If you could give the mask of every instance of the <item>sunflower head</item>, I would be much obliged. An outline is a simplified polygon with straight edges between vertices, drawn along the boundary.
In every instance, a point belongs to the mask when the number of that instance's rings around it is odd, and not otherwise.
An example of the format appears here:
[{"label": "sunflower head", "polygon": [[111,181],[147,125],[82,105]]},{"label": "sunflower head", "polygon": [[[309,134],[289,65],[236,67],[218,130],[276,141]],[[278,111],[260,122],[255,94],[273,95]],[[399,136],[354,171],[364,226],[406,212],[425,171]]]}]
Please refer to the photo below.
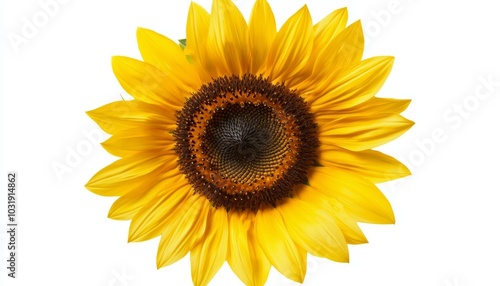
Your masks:
[{"label": "sunflower head", "polygon": [[119,56],[113,57],[112,68],[120,84],[134,99],[110,103],[88,113],[111,137],[101,144],[107,151],[120,158],[94,175],[85,186],[92,192],[107,196],[119,196],[108,213],[111,218],[130,221],[129,241],[141,241],[161,236],[157,257],[157,267],[170,265],[190,253],[193,284],[206,285],[226,260],[237,276],[247,285],[265,284],[271,265],[291,280],[302,282],[305,275],[307,253],[341,262],[348,261],[348,245],[368,242],[357,223],[394,223],[394,216],[390,204],[375,184],[409,175],[409,170],[394,158],[372,149],[394,139],[410,128],[413,123],[400,115],[410,101],[375,97],[390,72],[393,61],[392,57],[363,58],[363,32],[359,21],[347,26],[347,9],[335,10],[314,25],[306,5],[295,13],[277,30],[272,10],[266,0],[257,0],[248,21],[230,0],[214,0],[211,13],[191,2],[187,19],[186,40],[179,44],[153,31],[140,28],[136,33],[142,60]]}]

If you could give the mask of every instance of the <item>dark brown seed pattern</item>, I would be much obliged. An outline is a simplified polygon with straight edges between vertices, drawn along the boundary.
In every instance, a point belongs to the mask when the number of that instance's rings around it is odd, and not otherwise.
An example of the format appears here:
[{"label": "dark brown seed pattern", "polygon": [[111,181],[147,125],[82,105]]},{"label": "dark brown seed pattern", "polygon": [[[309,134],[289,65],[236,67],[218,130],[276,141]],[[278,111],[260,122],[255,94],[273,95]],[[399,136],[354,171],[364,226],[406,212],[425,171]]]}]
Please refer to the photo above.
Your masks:
[{"label": "dark brown seed pattern", "polygon": [[316,150],[319,144],[316,125],[307,105],[301,97],[281,84],[274,84],[260,76],[246,74],[242,76],[219,77],[204,85],[188,99],[183,108],[177,115],[177,128],[174,133],[176,143],[175,150],[178,154],[180,168],[196,192],[202,194],[215,206],[238,211],[249,210],[254,211],[268,207],[274,207],[287,197],[292,197],[296,185],[305,183],[307,171],[316,161]]}]

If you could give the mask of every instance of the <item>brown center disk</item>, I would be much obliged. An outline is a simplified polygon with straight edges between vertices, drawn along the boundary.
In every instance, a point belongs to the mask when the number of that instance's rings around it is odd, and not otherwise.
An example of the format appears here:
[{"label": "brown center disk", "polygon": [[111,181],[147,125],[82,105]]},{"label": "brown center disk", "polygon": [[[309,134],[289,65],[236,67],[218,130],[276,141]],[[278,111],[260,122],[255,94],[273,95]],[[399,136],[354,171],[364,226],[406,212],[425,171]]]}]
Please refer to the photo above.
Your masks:
[{"label": "brown center disk", "polygon": [[222,206],[227,209],[255,211],[259,209],[271,206],[275,207],[283,198],[293,196],[293,186],[307,182],[306,171],[315,162],[318,143],[316,126],[306,104],[302,98],[281,84],[272,84],[266,79],[252,75],[219,77],[203,87],[188,100],[179,114],[177,122],[178,126],[174,133],[176,140],[176,151],[179,157],[180,168],[196,192],[205,195],[216,208]]}]

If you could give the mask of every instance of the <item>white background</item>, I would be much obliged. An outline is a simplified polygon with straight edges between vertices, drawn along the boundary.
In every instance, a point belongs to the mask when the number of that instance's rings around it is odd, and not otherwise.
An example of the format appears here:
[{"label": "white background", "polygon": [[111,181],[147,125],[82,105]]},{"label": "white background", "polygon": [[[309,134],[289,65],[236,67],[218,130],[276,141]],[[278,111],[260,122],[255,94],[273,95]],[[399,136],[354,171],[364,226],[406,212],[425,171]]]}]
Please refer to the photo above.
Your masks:
[{"label": "white background", "polygon": [[[44,21],[42,4],[50,0],[31,1],[1,1],[1,113],[2,117],[1,194],[1,285],[191,285],[189,258],[157,271],[154,262],[159,239],[141,243],[127,243],[128,222],[108,219],[107,212],[114,199],[96,196],[83,187],[94,173],[115,159],[94,142],[106,138],[84,112],[126,96],[112,74],[110,62],[111,55],[124,55],[139,58],[135,37],[136,26],[155,30],[173,39],[184,38],[189,1],[61,1]],[[394,55],[396,59],[394,68],[379,97],[412,98],[412,104],[404,114],[417,123],[408,133],[380,149],[407,163],[414,174],[409,178],[380,186],[393,205],[398,223],[389,226],[361,225],[371,243],[350,248],[351,263],[341,264],[310,256],[304,285],[451,286],[500,285],[500,243],[499,132],[500,84],[485,86],[484,81],[500,82],[500,11],[494,1],[365,0],[361,1],[306,1],[315,22],[336,8],[349,7],[349,23],[361,18],[367,41],[364,58],[379,55]],[[4,264],[6,259],[6,174],[10,169],[18,172],[19,229],[18,279],[7,278]],[[279,25],[303,5],[305,0],[285,1],[270,1]],[[210,285],[242,285],[225,264]],[[272,269],[267,285],[294,285]],[[236,2],[247,18],[254,1],[240,0]],[[26,20],[39,26],[24,38]],[[58,164],[67,165],[68,171],[58,176],[53,167]],[[26,41],[17,46],[10,43],[15,34]],[[196,1],[209,10],[210,0]],[[78,150],[82,153],[78,161],[74,156]]]}]

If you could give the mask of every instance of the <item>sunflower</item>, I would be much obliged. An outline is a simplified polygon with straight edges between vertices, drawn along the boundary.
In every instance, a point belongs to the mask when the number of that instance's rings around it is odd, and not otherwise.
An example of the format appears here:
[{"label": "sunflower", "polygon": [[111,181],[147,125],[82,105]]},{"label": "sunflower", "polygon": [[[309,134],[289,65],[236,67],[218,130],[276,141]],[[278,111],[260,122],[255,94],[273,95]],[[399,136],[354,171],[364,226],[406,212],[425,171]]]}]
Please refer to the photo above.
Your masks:
[{"label": "sunflower", "polygon": [[142,241],[161,236],[156,260],[158,268],[170,265],[190,253],[192,280],[195,285],[206,285],[226,261],[241,281],[248,285],[262,285],[266,282],[271,266],[291,280],[302,282],[306,274],[306,253],[340,262],[348,262],[348,245],[368,242],[357,222],[391,224],[395,221],[391,205],[375,184],[409,175],[409,170],[394,158],[372,149],[396,138],[414,124],[400,115],[410,101],[375,97],[392,69],[393,57],[385,56],[362,59],[364,44],[360,21],[347,25],[347,9],[336,10],[314,25],[307,7],[303,7],[288,19],[277,32],[273,11],[265,0],[257,0],[247,23],[239,9],[230,0],[214,0],[210,14],[199,5],[191,3],[188,15],[185,43],[179,44],[153,31],[141,28],[136,31],[141,60],[120,56],[112,57],[112,69],[121,86],[134,99],[113,102],[87,113],[111,137],[101,144],[108,152],[120,158],[94,175],[85,187],[102,196],[119,196],[108,213],[111,219],[130,220],[129,241]]}]

